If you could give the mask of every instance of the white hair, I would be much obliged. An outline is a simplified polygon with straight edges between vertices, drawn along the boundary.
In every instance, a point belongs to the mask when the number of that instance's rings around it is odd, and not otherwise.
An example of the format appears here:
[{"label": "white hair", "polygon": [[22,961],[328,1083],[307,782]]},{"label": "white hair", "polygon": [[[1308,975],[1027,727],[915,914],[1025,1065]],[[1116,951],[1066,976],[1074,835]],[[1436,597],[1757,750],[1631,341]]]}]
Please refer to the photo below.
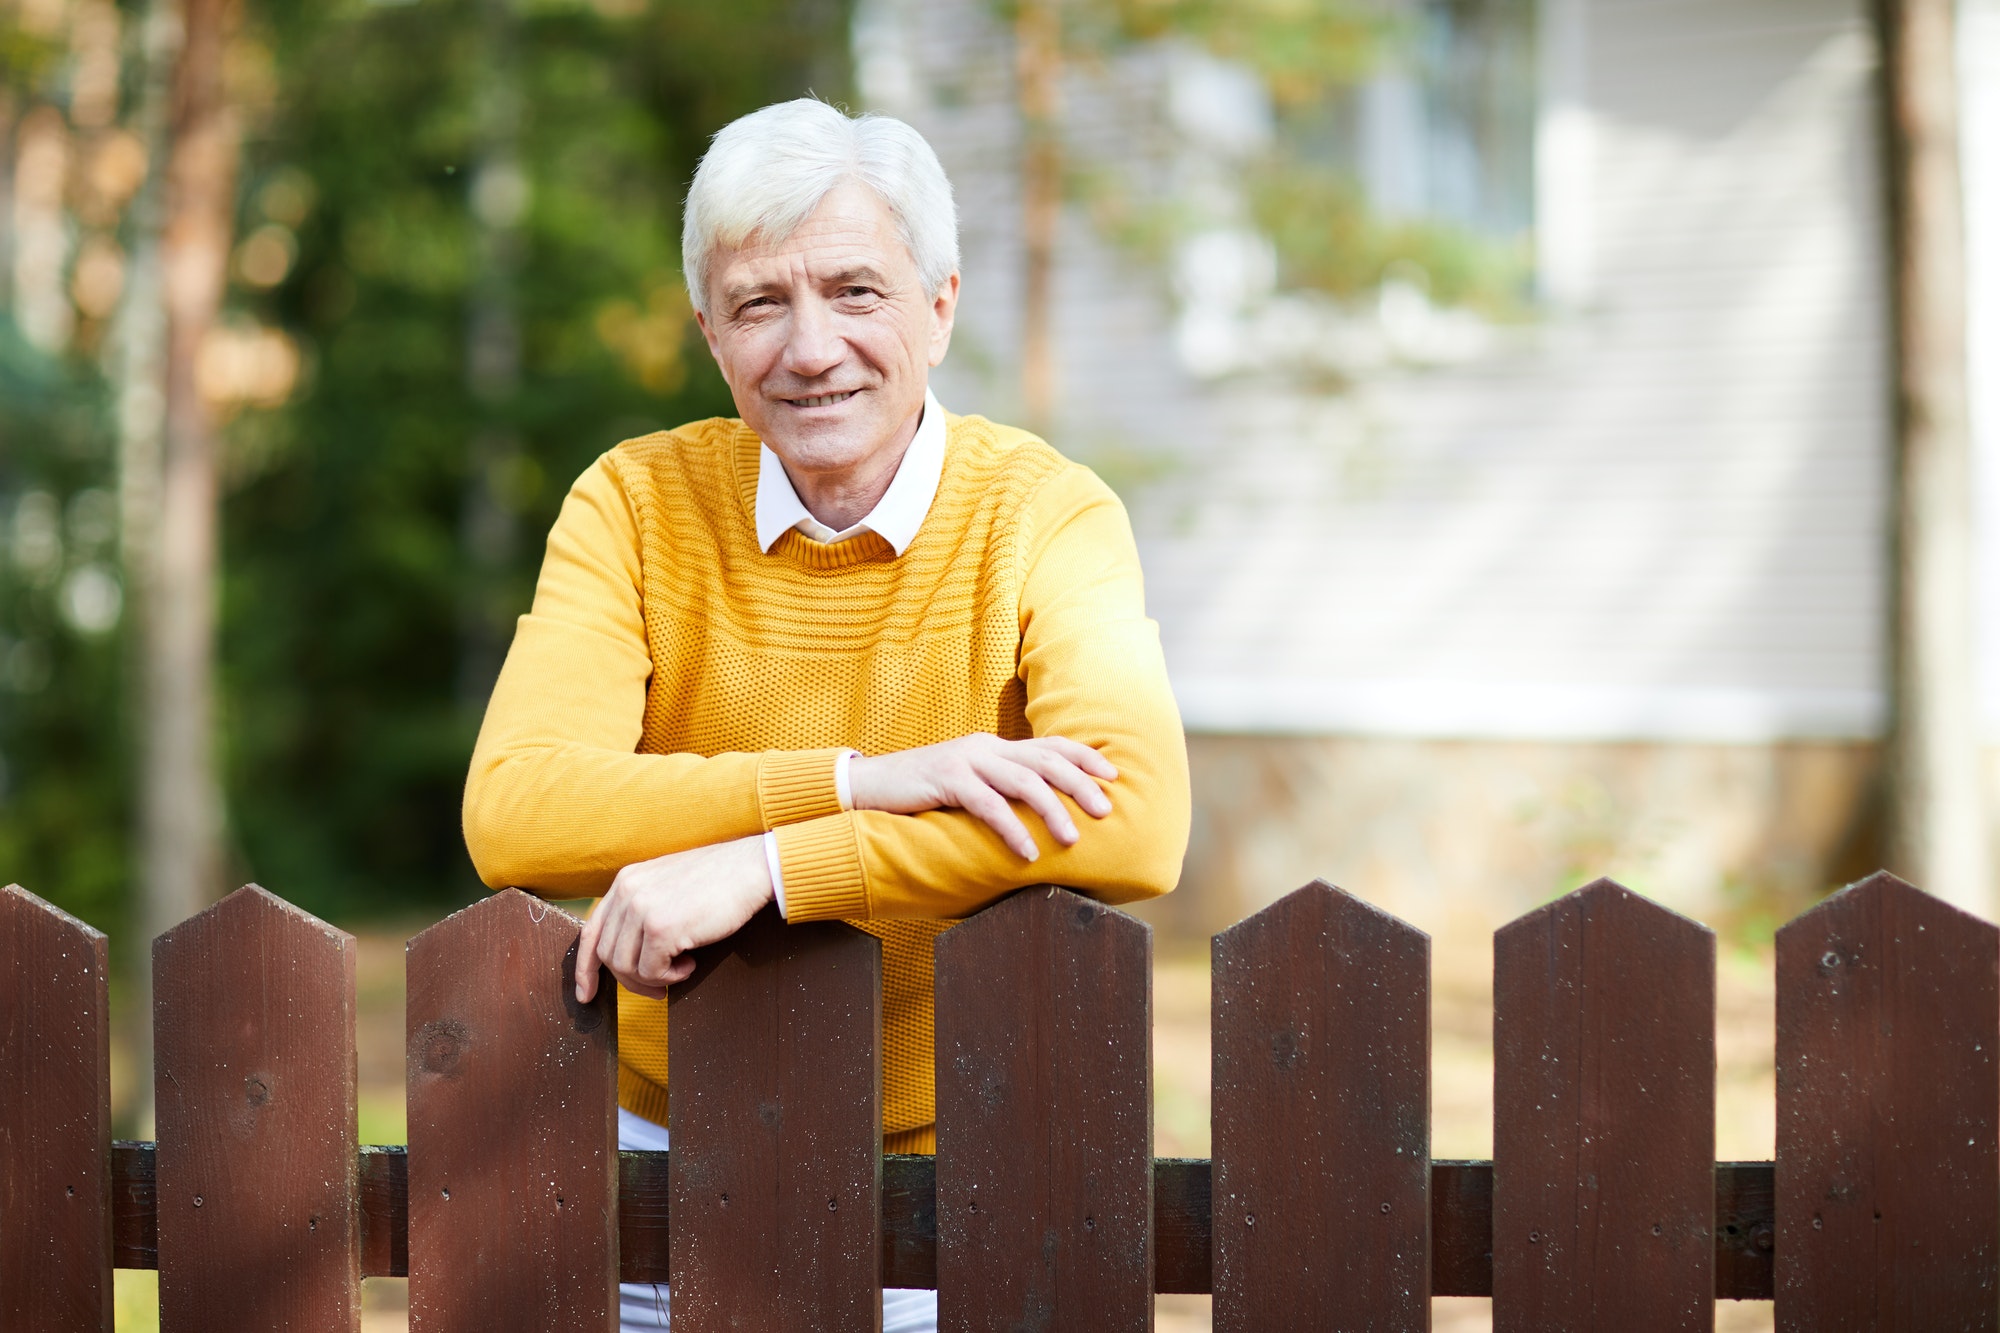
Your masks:
[{"label": "white hair", "polygon": [[693,308],[706,315],[708,266],[717,247],[737,247],[753,234],[780,243],[805,221],[833,189],[851,180],[868,186],[886,205],[914,262],[927,295],[935,295],[959,265],[957,214],[951,186],[932,148],[916,130],[900,120],[872,113],[853,118],[810,96],[768,106],[734,120],[716,135],[695,172],[684,210],[682,264]]}]

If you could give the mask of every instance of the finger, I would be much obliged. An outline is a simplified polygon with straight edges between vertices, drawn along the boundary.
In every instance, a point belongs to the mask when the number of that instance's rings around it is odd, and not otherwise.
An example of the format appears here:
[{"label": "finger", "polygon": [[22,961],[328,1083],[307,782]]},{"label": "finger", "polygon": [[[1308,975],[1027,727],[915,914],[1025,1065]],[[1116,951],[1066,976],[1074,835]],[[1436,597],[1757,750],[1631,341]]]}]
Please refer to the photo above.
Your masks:
[{"label": "finger", "polygon": [[1033,769],[1047,782],[1071,797],[1082,808],[1094,817],[1103,818],[1111,812],[1111,802],[1096,780],[1066,758],[1048,749],[1023,747],[1015,752],[1018,761]]},{"label": "finger", "polygon": [[982,782],[973,781],[957,803],[963,808],[993,829],[1007,846],[1023,859],[1031,862],[1039,858],[1039,849],[1025,826],[1015,814],[1004,797]]},{"label": "finger", "polygon": [[1061,736],[1050,736],[1036,739],[1038,743],[1055,751],[1084,771],[1107,781],[1117,781],[1118,773],[1116,767],[1099,751],[1089,745]]},{"label": "finger", "polygon": [[[636,964],[636,971],[640,981],[648,985],[665,986],[673,980],[672,973],[678,958],[671,948],[662,942],[669,937],[664,931],[649,929],[639,952]],[[689,957],[685,953],[679,957]]]},{"label": "finger", "polygon": [[620,978],[620,983],[625,989],[643,997],[654,1000],[667,999],[667,986],[652,986],[634,981],[626,981]]},{"label": "finger", "polygon": [[599,900],[586,921],[578,940],[575,979],[576,994],[579,1003],[589,1003],[596,994],[600,961],[596,955],[606,916],[613,910],[612,900],[608,896]]},{"label": "finger", "polygon": [[1010,761],[990,763],[983,771],[990,785],[1003,795],[1028,805],[1042,820],[1056,840],[1065,846],[1073,845],[1078,840],[1078,831],[1068,811],[1048,783],[1032,768]]},{"label": "finger", "polygon": [[695,969],[696,959],[692,953],[683,953],[675,958],[665,975],[666,985],[676,985],[686,980]]},{"label": "finger", "polygon": [[620,922],[620,928],[615,934],[607,936],[600,944],[600,954],[606,967],[629,989],[653,988],[655,983],[649,978],[642,975],[639,966],[643,935],[641,923],[628,915]]}]

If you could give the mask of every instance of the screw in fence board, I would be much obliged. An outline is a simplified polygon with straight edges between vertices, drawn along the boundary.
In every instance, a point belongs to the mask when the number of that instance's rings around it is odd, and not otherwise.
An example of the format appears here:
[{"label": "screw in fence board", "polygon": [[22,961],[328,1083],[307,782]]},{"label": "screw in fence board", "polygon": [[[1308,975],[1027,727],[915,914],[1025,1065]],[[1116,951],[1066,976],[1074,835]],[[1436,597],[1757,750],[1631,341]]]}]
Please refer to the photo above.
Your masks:
[{"label": "screw in fence board", "polygon": [[1430,1309],[1429,942],[1427,935],[1324,882],[1313,882],[1214,938],[1212,980],[1214,1182],[1213,1186],[1214,1324],[1225,1333],[1288,1329],[1428,1330]]},{"label": "screw in fence board", "polygon": [[1801,915],[1777,933],[1777,1074],[1776,1320],[1779,1331],[1840,1333],[1844,1330],[1994,1330],[2000,1323],[1995,1264],[2000,1262],[1996,1117],[2000,1109],[2000,931],[1886,874],[1878,874]]},{"label": "screw in fence board", "polygon": [[112,1327],[112,1229],[109,1102],[108,949],[105,935],[15,885],[0,890],[0,1098],[0,1328],[109,1333]]},{"label": "screw in fence board", "polygon": [[1150,927],[1066,890],[1043,886],[1019,892],[940,936],[935,946],[938,1141],[937,1196],[940,1327],[950,1333],[1016,1329],[1101,1331],[1151,1329],[1153,1308]]},{"label": "screw in fence board", "polygon": [[1502,928],[1495,936],[1495,1122],[1493,1286],[1495,1333],[1617,1329],[1623,1333],[1712,1328],[1714,1295],[1715,943],[1711,930],[1601,879]]},{"label": "screw in fence board", "polygon": [[578,1005],[572,978],[581,921],[518,890],[508,889],[466,908],[416,936],[406,947],[410,1326],[419,1333],[528,1333],[551,1329],[605,1329],[615,1317],[618,1251],[616,1184],[616,1010],[609,978],[590,1005]]},{"label": "screw in fence board", "polygon": [[839,922],[788,924],[767,907],[729,939],[699,951],[694,974],[670,991],[670,1262],[673,1322],[684,1333],[751,1327],[782,1333],[868,1333],[881,1327],[882,1014],[880,941]]},{"label": "screw in fence board", "polygon": [[246,887],[155,939],[153,949],[160,1324],[165,1333],[201,1333],[222,1327],[353,1331],[359,1322],[360,1243],[357,1174],[355,939],[253,885]]}]

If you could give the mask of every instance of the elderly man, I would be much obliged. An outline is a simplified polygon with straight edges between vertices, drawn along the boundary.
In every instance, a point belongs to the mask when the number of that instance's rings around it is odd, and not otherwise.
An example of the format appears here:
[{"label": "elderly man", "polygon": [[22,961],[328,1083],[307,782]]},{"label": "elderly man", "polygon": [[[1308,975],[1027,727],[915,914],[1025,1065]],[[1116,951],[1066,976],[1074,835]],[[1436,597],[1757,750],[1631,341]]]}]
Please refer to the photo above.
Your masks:
[{"label": "elderly man", "polygon": [[[955,204],[937,157],[910,126],[805,99],[762,109],[724,128],[702,160],[686,205],[682,256],[696,317],[741,414],[627,441],[602,456],[575,484],[552,531],[531,612],[521,620],[478,739],[465,798],[466,841],[484,881],[563,896],[602,895],[582,935],[575,985],[587,1001],[607,968],[619,985],[621,1144],[645,1149],[667,1143],[667,988],[692,972],[692,950],[727,937],[771,901],[788,922],[843,919],[883,941],[885,1151],[934,1151],[932,940],[951,923],[1032,882],[1061,882],[1114,904],[1167,892],[1178,878],[1190,820],[1185,750],[1126,516],[1108,487],[1028,433],[943,411],[926,387],[949,345],[959,288]],[[886,1329],[934,1327],[931,1292],[886,1294]],[[627,1288],[625,1327],[665,1327],[665,1292]]]}]

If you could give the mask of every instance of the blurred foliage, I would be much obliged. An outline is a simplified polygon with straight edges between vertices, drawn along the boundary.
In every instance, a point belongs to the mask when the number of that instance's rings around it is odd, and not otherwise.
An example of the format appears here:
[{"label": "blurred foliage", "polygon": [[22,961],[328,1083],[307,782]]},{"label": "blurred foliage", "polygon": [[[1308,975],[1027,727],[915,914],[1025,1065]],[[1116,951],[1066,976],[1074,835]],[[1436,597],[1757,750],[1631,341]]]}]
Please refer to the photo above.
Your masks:
[{"label": "blurred foliage", "polygon": [[75,627],[64,605],[90,582],[114,577],[107,563],[116,561],[110,426],[103,383],[90,366],[46,357],[24,342],[9,323],[0,321],[0,882],[16,881],[100,927],[123,921],[130,814],[124,757],[127,722],[120,635]]},{"label": "blurred foliage", "polygon": [[1120,41],[1190,38],[1221,58],[1242,62],[1259,75],[1280,107],[1313,103],[1332,86],[1352,86],[1376,69],[1408,23],[1406,13],[1390,6],[1345,0],[1100,0],[1079,9],[1075,28],[1099,39],[1114,34]]},{"label": "blurred foliage", "polygon": [[1376,290],[1386,278],[1407,277],[1440,304],[1467,307],[1498,318],[1518,318],[1525,308],[1532,271],[1532,252],[1528,237],[1495,238],[1440,219],[1384,219],[1372,207],[1354,178],[1336,169],[1305,167],[1277,156],[1259,165],[1252,175],[1252,211],[1258,226],[1272,238],[1279,260],[1279,283],[1350,299]]},{"label": "blurred foliage", "polygon": [[[459,836],[459,795],[484,699],[464,688],[468,607],[498,601],[505,625],[528,607],[544,535],[572,478],[620,438],[732,409],[679,292],[679,202],[707,138],[737,114],[812,90],[837,99],[847,90],[847,10],[841,0],[745,0],[719,7],[662,0],[348,0],[307,6],[252,0],[230,67],[245,123],[237,249],[226,325],[279,333],[298,354],[299,377],[280,406],[243,405],[226,420],[220,699],[235,880],[256,879],[309,910],[332,916],[450,906],[479,892]],[[96,557],[72,542],[82,496],[116,490],[105,372],[82,350],[55,359],[0,335],[0,534],[17,558],[54,512],[61,532],[51,568],[0,557],[0,871],[107,929],[130,921],[129,614],[108,632],[86,633],[62,613],[65,583]],[[468,329],[479,260],[472,189],[495,80],[520,108],[514,148],[526,186],[510,300],[521,347],[519,373],[507,393],[475,395],[468,379]],[[467,558],[473,439],[498,430],[514,443],[494,489],[517,535],[494,559]],[[61,105],[61,76],[34,46],[2,39],[10,86]]]},{"label": "blurred foliage", "polygon": [[[1529,151],[1533,113],[1532,4],[1527,0],[1069,0],[1064,5],[1066,49],[1078,63],[1095,69],[1136,43],[1186,41],[1253,72],[1271,99],[1276,133],[1247,169],[1252,223],[1275,244],[1281,286],[1351,300],[1369,296],[1391,277],[1411,282],[1435,301],[1503,319],[1520,318],[1528,310],[1532,276],[1527,199],[1481,200],[1477,216],[1388,217],[1362,187],[1357,157],[1357,92],[1370,79],[1394,67],[1412,76],[1440,112],[1476,128],[1484,173],[1506,181],[1482,180],[1483,193],[1507,193],[1533,177]],[[1104,234],[1158,263],[1168,256],[1176,239],[1215,222],[1185,200],[1150,198],[1121,165],[1087,160],[1068,167],[1069,189]],[[1026,0],[1001,0],[1001,12],[1012,16]]]}]

